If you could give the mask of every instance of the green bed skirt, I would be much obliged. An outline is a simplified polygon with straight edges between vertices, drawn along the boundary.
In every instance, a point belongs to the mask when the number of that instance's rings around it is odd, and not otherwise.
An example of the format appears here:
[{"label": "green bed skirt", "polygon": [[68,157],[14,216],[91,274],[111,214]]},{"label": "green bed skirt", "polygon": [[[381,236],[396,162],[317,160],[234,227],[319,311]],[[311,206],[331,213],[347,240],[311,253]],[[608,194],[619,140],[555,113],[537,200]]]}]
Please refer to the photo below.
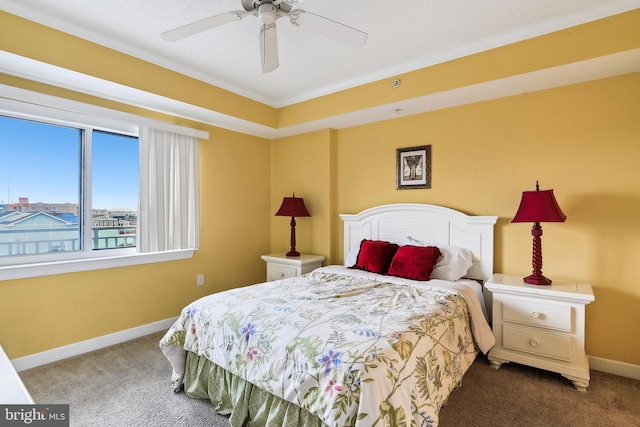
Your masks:
[{"label": "green bed skirt", "polygon": [[184,390],[189,397],[200,399],[209,399],[213,405],[213,410],[219,414],[228,416],[231,427],[296,427],[300,426],[311,427],[321,427],[326,426],[318,417],[301,408],[270,393],[240,378],[233,375],[226,370],[212,363],[204,357],[200,357],[188,351],[187,355]]}]

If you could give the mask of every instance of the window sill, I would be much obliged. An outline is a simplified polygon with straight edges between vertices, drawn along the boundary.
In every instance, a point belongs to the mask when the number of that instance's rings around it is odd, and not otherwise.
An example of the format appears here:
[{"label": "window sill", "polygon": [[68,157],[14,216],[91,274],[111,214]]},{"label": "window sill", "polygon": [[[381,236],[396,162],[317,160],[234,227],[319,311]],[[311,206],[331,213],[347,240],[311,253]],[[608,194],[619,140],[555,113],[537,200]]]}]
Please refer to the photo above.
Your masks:
[{"label": "window sill", "polygon": [[6,266],[0,266],[0,281],[35,277],[103,269],[169,261],[192,258],[195,249],[182,250],[148,253],[138,253],[123,255],[99,257],[37,263]]}]

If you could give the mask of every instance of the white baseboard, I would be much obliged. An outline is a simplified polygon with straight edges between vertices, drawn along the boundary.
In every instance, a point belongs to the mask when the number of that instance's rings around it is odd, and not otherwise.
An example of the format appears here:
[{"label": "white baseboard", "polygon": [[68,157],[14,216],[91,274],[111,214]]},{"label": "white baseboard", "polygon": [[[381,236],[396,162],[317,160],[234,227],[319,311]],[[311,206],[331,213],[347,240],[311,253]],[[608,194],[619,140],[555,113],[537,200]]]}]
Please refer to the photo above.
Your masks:
[{"label": "white baseboard", "polygon": [[590,369],[635,379],[640,380],[640,365],[636,365],[628,363],[607,359],[597,357],[589,356],[589,363]]},{"label": "white baseboard", "polygon": [[134,339],[157,332],[169,329],[178,317],[174,317],[133,328],[102,336],[80,342],[11,360],[16,371],[21,371],[50,363],[120,343]]}]

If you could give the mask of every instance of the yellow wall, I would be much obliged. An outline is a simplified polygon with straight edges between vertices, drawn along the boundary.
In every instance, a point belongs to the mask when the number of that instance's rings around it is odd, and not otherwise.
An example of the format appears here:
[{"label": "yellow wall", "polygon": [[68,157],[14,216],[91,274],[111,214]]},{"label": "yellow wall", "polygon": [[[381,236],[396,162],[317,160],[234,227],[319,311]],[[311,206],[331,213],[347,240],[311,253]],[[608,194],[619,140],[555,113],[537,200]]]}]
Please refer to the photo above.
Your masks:
[{"label": "yellow wall", "polygon": [[[201,227],[200,248],[192,259],[96,271],[0,282],[0,341],[11,359],[74,343],[176,316],[185,304],[207,294],[264,280],[266,269],[259,256],[270,251],[270,217],[266,215],[270,207],[270,146],[267,140],[198,123],[34,82],[0,73],[0,83],[128,112],[208,131],[210,140],[200,142]],[[131,57],[24,20],[0,11],[0,49],[162,95],[245,119],[257,118],[267,125],[275,125],[275,109]],[[205,286],[196,287],[196,274],[205,274]]]},{"label": "yellow wall", "polygon": [[[589,355],[640,365],[640,288],[635,282],[634,264],[640,256],[640,230],[637,224],[640,212],[640,74],[628,75],[469,105],[334,131],[330,166],[333,185],[331,196],[332,222],[326,232],[332,234],[330,262],[342,262],[342,228],[337,213],[355,213],[375,205],[400,202],[436,203],[476,215],[499,215],[496,231],[495,272],[530,275],[532,243],[530,224],[510,224],[523,190],[532,190],[539,179],[543,188],[554,188],[558,201],[568,217],[568,222],[543,224],[543,272],[550,278],[592,283],[597,301],[587,307],[587,351]],[[278,122],[281,127],[369,106],[373,106],[515,74],[633,49],[640,48],[640,8],[630,12],[403,75],[399,91],[394,91],[388,81],[381,81],[280,109]],[[432,144],[432,188],[428,190],[395,190],[395,151],[398,147]],[[286,155],[297,158],[301,170],[317,162],[313,152],[294,141],[307,139],[306,135],[289,138],[289,146],[297,151]]]},{"label": "yellow wall", "polygon": [[[640,73],[627,75],[380,122],[336,131],[337,154],[331,165],[332,177],[337,183],[337,212],[355,213],[375,205],[402,202],[428,203],[452,207],[473,215],[499,215],[496,231],[495,272],[527,275],[531,273],[532,236],[530,224],[510,224],[524,190],[533,190],[538,179],[542,189],[553,188],[560,206],[568,217],[566,223],[543,223],[543,273],[552,279],[588,282],[594,287],[596,301],[587,307],[587,351],[589,355],[640,365],[640,288],[636,282],[635,262],[640,258],[640,162]],[[423,190],[395,190],[396,148],[426,144],[432,145],[432,188]],[[316,159],[304,144],[294,144],[292,138],[291,149],[295,147],[299,170],[316,163]],[[340,263],[344,253],[340,243],[332,256],[333,263]],[[342,235],[340,227],[335,240],[341,243]]]},{"label": "yellow wall", "polygon": [[[323,130],[297,136],[273,140],[271,152],[271,213],[275,214],[285,196],[291,196],[294,192],[297,197],[302,197],[311,216],[306,218],[296,218],[296,249],[302,253],[321,254],[329,257],[331,236],[327,231],[331,229],[332,214],[331,207],[331,187],[332,183],[331,166],[332,139],[334,132],[330,130]],[[287,252],[290,247],[290,218],[274,217],[271,222],[272,252]],[[311,159],[300,161],[301,150],[304,154],[304,159]]]},{"label": "yellow wall", "polygon": [[71,70],[156,94],[246,120],[250,120],[268,126],[276,126],[277,111],[273,108],[233,93],[151,64],[141,60],[29,21],[0,10],[0,49],[19,55]]},{"label": "yellow wall", "polygon": [[[0,282],[0,341],[11,359],[78,342],[176,316],[183,307],[191,301],[207,294],[264,280],[266,270],[259,256],[268,252],[270,239],[269,218],[265,214],[270,207],[270,190],[269,163],[263,160],[269,157],[269,141],[215,128],[201,128],[210,132],[210,140],[200,142],[201,200],[201,230],[200,247],[192,259],[96,271]],[[205,273],[205,286],[196,287],[196,274]]]},{"label": "yellow wall", "polygon": [[[196,126],[211,133],[210,141],[201,141],[201,248],[191,260],[30,279],[0,282],[0,339],[11,359],[175,316],[184,304],[204,294],[264,280],[265,268],[259,255],[289,249],[289,219],[273,216],[283,197],[295,192],[304,199],[313,217],[297,219],[297,249],[326,256],[334,264],[342,261],[342,227],[338,213],[355,213],[375,205],[398,202],[419,202],[445,205],[475,215],[499,215],[496,231],[496,272],[527,274],[531,271],[531,236],[528,224],[510,224],[523,190],[532,189],[538,179],[543,189],[551,187],[568,218],[563,224],[543,224],[544,273],[550,278],[586,281],[593,285],[597,300],[587,308],[587,354],[640,365],[640,288],[635,281],[634,263],[640,255],[640,231],[636,223],[640,212],[640,143],[640,74],[632,74],[338,130],[323,130],[271,141],[200,124]],[[399,92],[390,92],[388,82],[377,82],[338,94],[277,110],[118,53],[0,12],[0,48],[249,120],[259,117],[262,125],[285,126],[356,109],[507,75],[640,47],[640,12],[636,11],[405,75]],[[424,144],[432,145],[432,188],[427,190],[395,190],[395,148]],[[133,108],[1,75],[1,82],[124,110]],[[205,272],[206,286],[195,287],[195,275]],[[165,117],[168,121],[184,124],[181,118]],[[155,118],[158,113],[135,111]]]},{"label": "yellow wall", "polygon": [[[567,29],[432,66],[356,87],[282,108],[278,112],[278,127],[285,127],[365,108],[389,104],[400,101],[493,80],[626,51],[640,47],[640,8],[633,11]],[[401,85],[396,89],[392,88],[391,81],[397,78],[401,79]]]}]

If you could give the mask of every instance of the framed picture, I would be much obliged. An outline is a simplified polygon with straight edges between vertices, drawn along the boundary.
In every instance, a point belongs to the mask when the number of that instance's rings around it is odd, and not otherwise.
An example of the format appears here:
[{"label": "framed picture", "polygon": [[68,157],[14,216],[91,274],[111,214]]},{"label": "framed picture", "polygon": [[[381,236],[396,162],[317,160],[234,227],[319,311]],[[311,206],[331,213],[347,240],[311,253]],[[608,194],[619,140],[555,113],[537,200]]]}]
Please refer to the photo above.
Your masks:
[{"label": "framed picture", "polygon": [[400,148],[397,149],[396,168],[397,166],[397,178],[396,189],[420,189],[431,188],[431,145],[419,146]]}]

